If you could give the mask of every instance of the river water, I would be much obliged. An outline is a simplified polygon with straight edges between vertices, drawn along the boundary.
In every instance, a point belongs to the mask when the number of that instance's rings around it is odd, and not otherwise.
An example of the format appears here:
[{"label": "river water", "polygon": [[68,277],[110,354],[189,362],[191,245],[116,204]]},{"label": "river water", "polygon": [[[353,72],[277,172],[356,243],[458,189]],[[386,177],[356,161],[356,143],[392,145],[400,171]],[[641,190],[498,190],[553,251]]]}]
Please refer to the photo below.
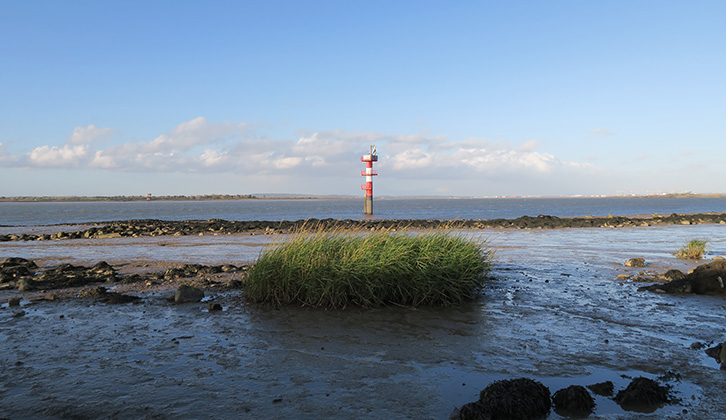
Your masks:
[{"label": "river water", "polygon": [[[205,304],[170,305],[159,295],[148,296],[138,305],[110,306],[81,301],[24,302],[25,316],[16,318],[4,303],[0,315],[0,416],[14,419],[109,418],[129,419],[142,418],[267,418],[290,419],[351,418],[375,419],[394,418],[446,419],[454,408],[476,399],[480,390],[493,380],[529,377],[542,381],[552,392],[572,384],[586,385],[611,379],[620,390],[636,375],[654,378],[667,374],[680,403],[649,413],[626,412],[608,398],[598,396],[595,419],[726,419],[726,374],[700,350],[692,350],[691,343],[725,342],[726,300],[720,297],[666,295],[636,291],[640,284],[616,280],[619,273],[635,274],[641,270],[622,266],[626,258],[643,257],[649,262],[648,270],[663,272],[670,268],[686,270],[700,263],[675,259],[672,253],[690,238],[709,239],[708,259],[726,254],[726,225],[681,225],[615,229],[609,228],[546,230],[483,230],[457,232],[496,249],[495,264],[483,295],[476,303],[450,309],[389,308],[370,310],[323,311],[300,308],[261,308],[244,304],[238,293],[214,294],[209,297],[225,304],[222,313],[207,313]],[[1,243],[0,258],[18,256],[46,261],[91,264],[103,259],[117,266],[129,261],[195,262],[209,264],[252,262],[274,237],[241,235],[203,237],[167,237]],[[648,207],[630,214],[672,211]],[[578,215],[596,213],[592,207]],[[552,411],[550,419],[563,418]]]},{"label": "river water", "polygon": [[353,219],[373,218],[382,219],[431,219],[438,220],[516,218],[522,216],[536,216],[542,214],[561,217],[623,215],[646,215],[653,214],[726,212],[726,198],[674,198],[605,197],[601,198],[565,198],[417,199],[375,199],[373,216],[363,216],[363,200],[351,199],[258,199],[226,201],[56,202],[0,202],[0,226],[40,225],[138,219],[195,220],[221,219],[228,220],[264,220],[269,221],[296,220],[312,218]]}]

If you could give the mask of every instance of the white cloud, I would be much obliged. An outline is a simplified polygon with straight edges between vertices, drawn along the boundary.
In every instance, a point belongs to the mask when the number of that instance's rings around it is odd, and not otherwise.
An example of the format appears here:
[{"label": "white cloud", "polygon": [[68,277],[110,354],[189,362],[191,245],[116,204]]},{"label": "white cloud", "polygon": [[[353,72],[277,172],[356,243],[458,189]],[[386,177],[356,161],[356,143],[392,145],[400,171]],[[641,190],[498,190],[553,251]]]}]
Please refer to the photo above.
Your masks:
[{"label": "white cloud", "polygon": [[313,156],[330,157],[359,152],[362,156],[367,150],[367,146],[363,149],[361,145],[373,144],[385,137],[381,134],[360,132],[347,132],[340,130],[334,131],[320,131],[300,137],[293,148],[290,152],[295,155],[300,156]]},{"label": "white cloud", "polygon": [[538,140],[534,139],[527,142],[526,142],[519,147],[518,150],[525,152],[530,152],[535,150],[539,145],[539,144]]},{"label": "white cloud", "polygon": [[434,155],[419,148],[413,148],[394,155],[389,159],[393,170],[404,170],[421,168],[432,167],[434,166]]},{"label": "white cloud", "polygon": [[88,145],[80,145],[74,146],[64,145],[62,146],[43,146],[35,148],[29,155],[29,161],[38,166],[51,167],[77,167],[83,162],[88,154]]},{"label": "white cloud", "polygon": [[225,162],[227,158],[225,154],[222,154],[212,149],[205,149],[204,153],[199,157],[204,166],[209,167],[219,165]]},{"label": "white cloud", "polygon": [[272,160],[273,166],[277,169],[289,169],[298,166],[304,160],[299,157],[285,157]]},{"label": "white cloud", "polygon": [[198,146],[207,146],[213,144],[223,143],[231,138],[244,134],[251,126],[246,123],[233,123],[227,122],[214,124],[210,124],[206,118],[199,117],[180,124],[168,133],[163,134],[148,142],[128,143],[110,148],[111,153],[122,155],[140,153],[145,154],[178,151],[186,151]]},{"label": "white cloud", "polygon": [[589,131],[589,133],[598,135],[607,136],[611,136],[616,134],[616,133],[606,128],[597,127]]},{"label": "white cloud", "polygon": [[67,138],[67,143],[72,144],[89,144],[106,141],[111,134],[116,131],[109,128],[98,128],[93,125],[89,125],[85,127],[80,126],[75,128],[72,134]]},{"label": "white cloud", "polygon": [[[228,122],[212,123],[201,117],[183,123],[149,141],[131,141],[109,145],[99,142],[114,132],[111,128],[77,127],[65,142],[37,147],[24,155],[9,155],[0,143],[0,165],[35,168],[71,168],[129,173],[228,174],[248,178],[275,179],[275,185],[322,185],[320,193],[331,185],[356,184],[358,175],[363,167],[359,157],[367,152],[370,144],[377,144],[380,159],[376,167],[390,185],[400,184],[404,194],[413,182],[430,182],[433,188],[457,190],[458,186],[488,180],[488,185],[517,182],[542,184],[545,180],[566,179],[569,183],[581,180],[577,173],[591,173],[595,167],[587,163],[561,161],[553,154],[535,150],[542,148],[538,140],[531,140],[517,146],[475,137],[453,142],[445,136],[394,134],[337,130],[311,132],[299,135],[297,139],[272,139],[252,136],[249,124]],[[307,183],[313,176],[323,182]],[[258,191],[265,191],[265,185],[259,185]],[[481,194],[485,192],[477,191],[470,194]],[[451,185],[440,184],[453,181]]]},{"label": "white cloud", "polygon": [[115,168],[117,165],[113,157],[105,155],[102,151],[96,151],[92,160],[89,166],[98,168],[107,169]]}]

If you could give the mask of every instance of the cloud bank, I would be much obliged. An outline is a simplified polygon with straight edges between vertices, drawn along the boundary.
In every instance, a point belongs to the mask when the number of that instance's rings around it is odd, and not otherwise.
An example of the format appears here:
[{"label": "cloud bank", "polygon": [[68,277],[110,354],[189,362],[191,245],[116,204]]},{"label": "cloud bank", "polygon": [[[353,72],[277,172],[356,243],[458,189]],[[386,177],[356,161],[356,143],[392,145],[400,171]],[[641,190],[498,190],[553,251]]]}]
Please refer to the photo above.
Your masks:
[{"label": "cloud bank", "polygon": [[[562,161],[553,154],[537,150],[541,147],[536,139],[517,145],[476,138],[454,141],[446,137],[421,134],[396,134],[334,130],[326,130],[298,133],[295,139],[272,139],[256,135],[253,124],[228,122],[212,123],[202,116],[180,124],[167,132],[147,141],[118,141],[119,132],[111,128],[90,126],[75,128],[65,141],[36,147],[26,152],[13,155],[0,142],[0,167],[31,169],[65,169],[127,173],[233,174],[238,176],[287,178],[298,182],[302,179],[318,179],[320,194],[340,192],[324,190],[326,183],[333,185],[342,178],[354,179],[361,169],[360,156],[366,153],[370,144],[378,145],[379,161],[377,167],[388,179],[424,181],[435,183],[454,182],[475,183],[482,180],[515,182],[540,182],[546,178],[568,180],[575,174],[588,175],[600,170],[588,163]],[[456,190],[438,184],[434,191]],[[470,195],[487,194],[485,189],[480,188]]]}]

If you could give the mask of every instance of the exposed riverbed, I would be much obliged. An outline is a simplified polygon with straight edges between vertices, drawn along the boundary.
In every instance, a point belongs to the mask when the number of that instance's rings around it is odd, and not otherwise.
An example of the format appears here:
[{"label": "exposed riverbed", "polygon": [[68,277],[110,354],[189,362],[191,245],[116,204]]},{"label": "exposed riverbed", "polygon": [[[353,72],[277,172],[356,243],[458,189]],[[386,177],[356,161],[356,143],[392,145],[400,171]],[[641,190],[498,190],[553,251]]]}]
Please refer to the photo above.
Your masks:
[{"label": "exposed riverbed", "polygon": [[[636,273],[643,269],[622,267],[627,258],[642,257],[651,264],[647,270],[687,269],[698,264],[675,259],[672,254],[687,239],[698,237],[710,240],[711,256],[726,254],[726,225],[673,226],[639,228],[540,230],[466,230],[463,234],[486,239],[498,250],[492,276],[479,302],[454,309],[392,309],[329,311],[294,308],[267,308],[244,305],[238,291],[210,296],[224,306],[223,312],[207,312],[205,303],[178,305],[166,303],[161,292],[147,294],[140,304],[107,305],[85,300],[23,302],[24,317],[15,317],[5,303],[0,311],[0,417],[14,418],[338,418],[447,418],[454,408],[476,399],[480,390],[493,380],[526,377],[538,379],[554,391],[572,384],[589,384],[610,380],[621,390],[629,381],[620,375],[657,377],[671,372],[669,382],[683,402],[648,414],[626,412],[606,397],[598,397],[595,419],[636,418],[723,418],[726,407],[726,373],[700,350],[690,349],[693,342],[725,341],[726,300],[719,297],[667,295],[636,291],[640,284],[618,281],[617,273]],[[15,256],[34,259],[45,265],[61,262],[93,264],[103,259],[115,266],[170,263],[237,264],[253,261],[271,237],[240,235],[204,237],[153,237],[0,243],[0,258]]]}]

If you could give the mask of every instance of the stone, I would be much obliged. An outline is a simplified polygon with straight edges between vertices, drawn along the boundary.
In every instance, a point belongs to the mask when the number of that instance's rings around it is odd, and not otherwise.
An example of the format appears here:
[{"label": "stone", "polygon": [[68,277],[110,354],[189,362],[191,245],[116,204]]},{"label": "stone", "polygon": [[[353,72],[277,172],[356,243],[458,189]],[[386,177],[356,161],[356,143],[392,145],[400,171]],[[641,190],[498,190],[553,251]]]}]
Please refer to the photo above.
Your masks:
[{"label": "stone", "polygon": [[691,350],[692,349],[695,350],[699,350],[707,346],[704,343],[700,342],[695,342],[690,345]]},{"label": "stone", "polygon": [[12,317],[16,318],[24,316],[26,313],[25,311],[21,310],[13,312]]},{"label": "stone", "polygon": [[11,307],[16,307],[20,306],[20,303],[21,299],[17,297],[13,297],[8,299],[8,306]]},{"label": "stone", "polygon": [[450,420],[491,420],[492,418],[491,414],[487,410],[479,401],[475,401],[467,404],[459,408],[455,409],[450,416]]},{"label": "stone", "polygon": [[204,291],[195,287],[187,285],[180,285],[175,294],[174,299],[175,303],[200,302],[204,297]]},{"label": "stone", "polygon": [[625,411],[634,411],[646,413],[652,412],[671,401],[670,392],[668,388],[659,384],[654,380],[643,377],[639,377],[632,380],[625,390],[619,391],[614,399]]},{"label": "stone", "polygon": [[647,288],[645,290],[658,291],[655,289],[660,289],[668,293],[689,293],[711,295],[726,295],[726,260],[722,261],[713,261],[708,264],[698,266],[693,269],[681,279],[671,281],[667,283]]},{"label": "stone", "polygon": [[574,385],[561,389],[554,393],[552,400],[555,406],[555,411],[559,414],[568,417],[583,417],[592,413],[595,406],[595,401],[585,387],[578,385]]},{"label": "stone", "polygon": [[598,383],[587,386],[593,393],[597,395],[609,397],[613,395],[614,390],[614,386],[613,382],[609,381]]},{"label": "stone", "polygon": [[624,264],[627,267],[637,267],[639,268],[646,267],[646,263],[644,259],[642,258],[633,258],[626,260]]},{"label": "stone", "polygon": [[686,275],[681,271],[676,269],[669,269],[663,276],[665,279],[670,281],[679,280],[683,279]]},{"label": "stone", "polygon": [[33,282],[27,279],[20,279],[16,284],[18,291],[22,292],[26,292],[34,289],[34,285]]},{"label": "stone", "polygon": [[551,406],[550,390],[539,382],[526,378],[497,381],[491,384],[481,392],[479,401],[491,414],[492,418],[513,418],[523,420],[544,418],[549,413]]},{"label": "stone", "polygon": [[218,311],[222,311],[223,309],[222,305],[218,303],[209,303],[207,306],[208,311],[211,312]]},{"label": "stone", "polygon": [[110,304],[116,304],[135,303],[141,299],[140,297],[134,296],[117,293],[107,293],[104,297],[100,299],[103,303]]}]

